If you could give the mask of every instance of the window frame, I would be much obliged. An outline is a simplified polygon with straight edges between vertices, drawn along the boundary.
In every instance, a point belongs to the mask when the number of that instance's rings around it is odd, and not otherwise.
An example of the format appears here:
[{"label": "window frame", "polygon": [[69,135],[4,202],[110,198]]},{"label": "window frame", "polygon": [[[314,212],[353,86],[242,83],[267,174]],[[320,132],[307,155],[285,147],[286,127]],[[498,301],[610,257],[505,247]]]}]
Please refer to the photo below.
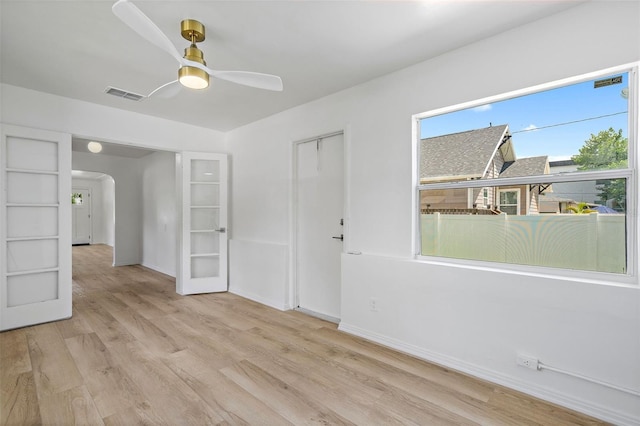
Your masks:
[{"label": "window frame", "polygon": [[[551,277],[606,284],[616,284],[638,286],[638,256],[640,252],[638,232],[639,189],[638,176],[638,151],[640,147],[638,123],[639,83],[639,72],[640,62],[632,63],[583,74],[471,101],[432,110],[412,116],[412,153],[413,157],[412,178],[412,216],[412,243],[414,258],[418,261],[466,268],[487,269],[509,273]],[[421,146],[420,121],[426,118],[545,91],[596,79],[600,77],[623,72],[628,74],[629,93],[628,116],[628,161],[626,169],[599,170],[549,174],[545,175],[438,183],[420,184],[420,150]],[[626,179],[627,202],[626,211],[626,248],[627,258],[626,273],[622,274],[526,265],[432,256],[421,254],[422,238],[421,231],[420,190],[493,187],[499,200],[498,190],[500,186],[588,181],[621,178]]]},{"label": "window frame", "polygon": [[503,206],[514,206],[513,204],[502,204],[500,201],[500,197],[502,193],[512,192],[516,194],[516,201],[515,205],[516,210],[515,215],[520,215],[521,204],[520,195],[521,191],[520,188],[505,188],[497,187],[498,202],[497,206],[499,210],[503,211],[501,207]]}]

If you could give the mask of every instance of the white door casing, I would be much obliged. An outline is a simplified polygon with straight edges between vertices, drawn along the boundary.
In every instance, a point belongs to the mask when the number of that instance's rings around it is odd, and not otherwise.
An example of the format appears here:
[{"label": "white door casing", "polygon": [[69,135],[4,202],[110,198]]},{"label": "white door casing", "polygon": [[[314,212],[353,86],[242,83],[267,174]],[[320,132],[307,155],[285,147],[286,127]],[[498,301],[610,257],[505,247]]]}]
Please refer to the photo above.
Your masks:
[{"label": "white door casing", "polygon": [[72,194],[79,194],[81,197],[72,203],[72,244],[91,244],[91,239],[92,227],[91,192],[89,188],[72,187]]},{"label": "white door casing", "polygon": [[2,191],[0,203],[0,331],[72,317],[71,248],[71,204],[69,199],[71,188],[71,135],[68,134],[1,124],[0,159],[0,175],[2,179]]},{"label": "white door casing", "polygon": [[228,159],[226,154],[216,154],[189,152],[176,153],[176,175],[178,198],[178,256],[176,280],[176,292],[183,295],[227,291],[228,287],[227,272],[228,268],[227,264],[228,248],[227,241]]},{"label": "white door casing", "polygon": [[338,322],[341,315],[341,255],[343,251],[344,221],[344,145],[342,133],[338,133],[295,144],[295,221],[296,225],[295,254],[296,306],[301,309]]}]

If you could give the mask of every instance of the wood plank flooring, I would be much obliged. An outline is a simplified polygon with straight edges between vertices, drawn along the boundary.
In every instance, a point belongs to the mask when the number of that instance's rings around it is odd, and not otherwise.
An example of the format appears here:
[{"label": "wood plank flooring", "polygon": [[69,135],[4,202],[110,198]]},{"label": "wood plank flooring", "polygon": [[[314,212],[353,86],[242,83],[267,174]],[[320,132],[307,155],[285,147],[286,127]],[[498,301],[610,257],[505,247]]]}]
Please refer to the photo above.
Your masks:
[{"label": "wood plank flooring", "polygon": [[111,247],[99,245],[73,247],[73,319],[0,333],[0,425],[137,425],[292,425],[320,424],[397,425],[593,425],[603,422],[461,374],[337,331],[336,325],[295,312],[281,312],[228,293],[182,297],[176,294],[174,279],[140,266],[111,267]]}]

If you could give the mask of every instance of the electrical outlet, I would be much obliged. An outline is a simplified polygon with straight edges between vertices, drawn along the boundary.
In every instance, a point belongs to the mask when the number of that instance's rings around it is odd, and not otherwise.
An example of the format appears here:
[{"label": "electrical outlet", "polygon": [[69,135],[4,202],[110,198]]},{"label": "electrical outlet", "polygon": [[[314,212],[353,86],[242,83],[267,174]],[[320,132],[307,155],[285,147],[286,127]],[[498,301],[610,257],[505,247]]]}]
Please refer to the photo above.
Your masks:
[{"label": "electrical outlet", "polygon": [[539,370],[539,361],[537,358],[526,355],[518,354],[517,357],[517,364],[523,367],[525,367],[534,370]]},{"label": "electrical outlet", "polygon": [[369,302],[370,310],[375,312],[376,311],[378,310],[378,303],[377,298],[371,297]]}]

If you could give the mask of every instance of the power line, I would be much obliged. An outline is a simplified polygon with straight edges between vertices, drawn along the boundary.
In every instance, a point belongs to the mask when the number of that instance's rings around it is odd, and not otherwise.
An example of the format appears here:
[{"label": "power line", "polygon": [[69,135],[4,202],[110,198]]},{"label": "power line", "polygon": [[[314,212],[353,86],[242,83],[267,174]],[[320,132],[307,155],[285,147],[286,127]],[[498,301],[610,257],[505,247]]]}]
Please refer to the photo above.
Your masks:
[{"label": "power line", "polygon": [[604,118],[627,113],[629,112],[627,111],[620,112],[588,118],[567,122],[538,127],[531,129],[525,129],[511,132],[511,134],[526,132],[555,127],[582,122]]}]

